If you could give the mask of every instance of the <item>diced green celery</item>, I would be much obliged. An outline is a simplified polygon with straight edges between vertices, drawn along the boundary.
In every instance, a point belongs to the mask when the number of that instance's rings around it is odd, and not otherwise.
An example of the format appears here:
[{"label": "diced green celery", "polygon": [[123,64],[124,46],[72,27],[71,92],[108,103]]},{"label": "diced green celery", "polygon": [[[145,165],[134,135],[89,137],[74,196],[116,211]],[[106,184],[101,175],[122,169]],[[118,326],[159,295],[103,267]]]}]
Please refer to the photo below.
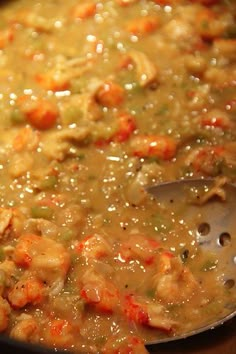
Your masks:
[{"label": "diced green celery", "polygon": [[93,175],[89,175],[88,178],[89,181],[93,181],[97,179],[97,176]]},{"label": "diced green celery", "polygon": [[201,267],[201,271],[207,272],[210,271],[214,270],[217,266],[218,261],[214,259],[208,259],[208,261],[207,259]]},{"label": "diced green celery", "polygon": [[151,220],[151,225],[153,226],[154,230],[158,232],[163,231],[167,231],[167,232],[171,230],[172,229],[172,225],[170,220],[165,218],[163,215],[159,214],[154,214],[156,215],[152,215]]},{"label": "diced green celery", "polygon": [[62,230],[59,237],[61,241],[66,242],[72,240],[74,238],[75,234],[71,229],[66,228]]},{"label": "diced green celery", "polygon": [[160,163],[160,160],[156,157],[148,157],[146,158],[145,159],[145,163],[154,163],[154,162],[158,164]]},{"label": "diced green celery", "polygon": [[33,218],[41,218],[49,220],[52,219],[54,213],[52,209],[53,208],[51,208],[47,206],[35,206],[31,208],[31,214]]},{"label": "diced green celery", "polygon": [[20,124],[24,122],[25,122],[25,115],[17,108],[15,108],[11,113],[10,117],[13,124]]},{"label": "diced green celery", "polygon": [[155,298],[155,289],[151,288],[152,289],[148,289],[146,293],[146,296],[152,299]]},{"label": "diced green celery", "polygon": [[163,104],[158,111],[157,111],[155,115],[163,115],[167,114],[169,109],[167,104]]},{"label": "diced green celery", "polygon": [[80,152],[77,156],[78,159],[80,160],[84,160],[85,158],[85,154],[81,153]]},{"label": "diced green celery", "polygon": [[84,89],[85,88],[87,83],[85,82],[87,81],[82,78],[73,78],[71,81],[71,90],[72,94],[74,94],[81,93]]},{"label": "diced green celery", "polygon": [[219,313],[222,308],[222,304],[217,301],[213,301],[211,302],[204,307],[204,311],[209,315],[214,315]]},{"label": "diced green celery", "polygon": [[52,175],[50,176],[46,176],[44,180],[42,181],[40,186],[42,190],[43,189],[53,189],[57,183],[57,177]]}]

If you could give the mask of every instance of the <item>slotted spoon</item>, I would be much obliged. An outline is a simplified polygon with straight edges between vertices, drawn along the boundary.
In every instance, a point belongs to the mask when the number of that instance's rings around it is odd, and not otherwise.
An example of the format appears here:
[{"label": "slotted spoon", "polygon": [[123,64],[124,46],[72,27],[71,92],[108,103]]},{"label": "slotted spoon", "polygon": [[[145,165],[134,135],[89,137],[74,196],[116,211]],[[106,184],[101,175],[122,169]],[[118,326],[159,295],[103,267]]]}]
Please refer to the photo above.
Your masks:
[{"label": "slotted spoon", "polygon": [[222,317],[222,313],[211,322],[194,329],[187,333],[170,337],[158,339],[146,344],[152,344],[163,343],[188,337],[216,327],[222,324],[236,315],[236,216],[236,185],[227,183],[217,188],[220,193],[211,195],[211,192],[215,186],[216,181],[212,179],[190,179],[188,180],[181,180],[159,184],[154,186],[148,187],[147,190],[156,200],[161,205],[163,205],[170,210],[178,213],[180,209],[185,211],[182,216],[184,221],[193,225],[193,231],[200,248],[206,251],[214,252],[217,256],[218,261],[217,267],[221,275],[221,282],[223,286],[229,289],[232,295],[229,300],[224,305],[225,312]]}]

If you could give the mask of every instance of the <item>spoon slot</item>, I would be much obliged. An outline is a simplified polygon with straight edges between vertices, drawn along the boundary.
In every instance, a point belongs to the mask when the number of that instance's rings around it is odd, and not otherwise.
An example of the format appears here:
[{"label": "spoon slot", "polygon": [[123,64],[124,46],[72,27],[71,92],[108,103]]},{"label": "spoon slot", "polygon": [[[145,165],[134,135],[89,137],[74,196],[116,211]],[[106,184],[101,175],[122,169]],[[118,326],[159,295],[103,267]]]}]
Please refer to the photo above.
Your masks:
[{"label": "spoon slot", "polygon": [[210,232],[211,228],[209,224],[210,223],[204,222],[199,225],[197,230],[199,235],[202,236],[207,236]]},{"label": "spoon slot", "polygon": [[225,288],[228,289],[232,289],[235,285],[235,280],[233,279],[227,279],[224,283]]},{"label": "spoon slot", "polygon": [[219,239],[219,243],[222,247],[229,246],[231,243],[231,236],[228,232],[224,232],[220,234]]}]

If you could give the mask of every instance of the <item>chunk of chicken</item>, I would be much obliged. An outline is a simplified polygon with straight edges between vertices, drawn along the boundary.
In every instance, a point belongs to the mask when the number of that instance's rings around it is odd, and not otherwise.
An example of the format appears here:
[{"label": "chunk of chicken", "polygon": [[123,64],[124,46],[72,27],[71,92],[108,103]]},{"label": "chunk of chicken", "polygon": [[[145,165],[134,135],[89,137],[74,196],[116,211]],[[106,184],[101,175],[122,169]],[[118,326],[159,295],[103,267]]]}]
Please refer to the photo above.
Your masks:
[{"label": "chunk of chicken", "polygon": [[86,138],[90,135],[90,129],[87,125],[87,127],[67,128],[50,133],[44,136],[44,138],[42,141],[42,151],[49,159],[54,160],[63,161],[68,156],[73,153],[73,148],[84,143]]}]

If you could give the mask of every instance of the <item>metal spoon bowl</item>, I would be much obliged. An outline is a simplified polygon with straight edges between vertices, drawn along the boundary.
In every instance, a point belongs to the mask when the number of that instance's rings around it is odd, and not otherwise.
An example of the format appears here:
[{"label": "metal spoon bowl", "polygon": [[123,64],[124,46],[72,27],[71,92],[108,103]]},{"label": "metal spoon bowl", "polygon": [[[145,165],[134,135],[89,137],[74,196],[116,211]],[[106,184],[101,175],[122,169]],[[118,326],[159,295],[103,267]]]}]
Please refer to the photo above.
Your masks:
[{"label": "metal spoon bowl", "polygon": [[218,261],[217,267],[221,275],[222,286],[229,288],[232,295],[227,303],[224,304],[224,314],[220,313],[218,317],[211,323],[207,323],[184,334],[163,338],[148,342],[147,344],[153,344],[162,343],[185,338],[214,328],[222,324],[232,318],[236,315],[236,185],[226,183],[215,190],[220,193],[211,193],[215,187],[216,180],[210,179],[192,179],[190,180],[180,180],[173,182],[169,182],[153,186],[147,188],[147,190],[156,200],[160,205],[164,205],[173,212],[179,213],[180,210],[184,210],[184,215],[180,214],[184,221],[193,225],[193,231],[199,246],[205,251],[214,252],[217,256]]}]

